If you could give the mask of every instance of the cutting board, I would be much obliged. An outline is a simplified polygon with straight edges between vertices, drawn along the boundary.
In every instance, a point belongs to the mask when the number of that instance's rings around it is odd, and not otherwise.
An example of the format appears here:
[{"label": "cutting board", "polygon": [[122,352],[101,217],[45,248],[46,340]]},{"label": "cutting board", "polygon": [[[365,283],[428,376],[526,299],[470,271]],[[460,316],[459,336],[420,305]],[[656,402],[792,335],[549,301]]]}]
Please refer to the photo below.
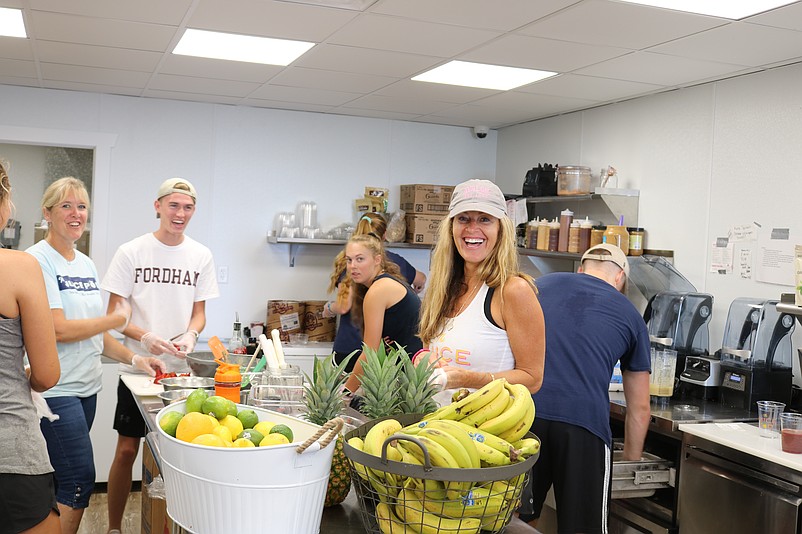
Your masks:
[{"label": "cutting board", "polygon": [[156,396],[164,391],[163,386],[153,383],[153,377],[142,374],[131,374],[121,373],[121,379],[135,396]]}]

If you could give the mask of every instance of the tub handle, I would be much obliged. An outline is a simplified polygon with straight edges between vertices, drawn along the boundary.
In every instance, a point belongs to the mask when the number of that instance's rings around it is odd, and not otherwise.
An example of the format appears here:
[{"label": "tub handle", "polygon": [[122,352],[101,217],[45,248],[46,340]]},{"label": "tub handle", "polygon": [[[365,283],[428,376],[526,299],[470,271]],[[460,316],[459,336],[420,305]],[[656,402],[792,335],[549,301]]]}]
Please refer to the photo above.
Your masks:
[{"label": "tub handle", "polygon": [[319,449],[323,449],[330,444],[332,440],[338,436],[344,425],[344,420],[338,417],[336,417],[328,421],[312,436],[296,448],[296,453],[301,454],[305,451],[322,436],[326,434],[318,443]]}]

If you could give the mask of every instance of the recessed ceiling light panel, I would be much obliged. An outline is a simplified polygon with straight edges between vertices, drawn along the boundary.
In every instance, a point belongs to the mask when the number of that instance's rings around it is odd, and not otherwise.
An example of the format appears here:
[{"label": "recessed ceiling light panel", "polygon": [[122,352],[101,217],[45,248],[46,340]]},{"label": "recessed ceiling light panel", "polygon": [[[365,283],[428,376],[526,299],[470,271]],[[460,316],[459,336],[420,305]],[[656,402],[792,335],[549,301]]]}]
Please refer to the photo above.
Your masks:
[{"label": "recessed ceiling light panel", "polygon": [[411,80],[498,90],[507,90],[529,84],[558,74],[554,72],[460,61],[452,61],[412,78]]},{"label": "recessed ceiling light panel", "polygon": [[699,14],[738,20],[792,3],[796,0],[620,0],[625,2]]},{"label": "recessed ceiling light panel", "polygon": [[289,64],[313,47],[315,43],[216,32],[194,29],[187,29],[178,44],[173,51],[174,54],[237,61],[285,66]]},{"label": "recessed ceiling light panel", "polygon": [[7,36],[12,37],[27,38],[27,34],[25,28],[21,9],[4,8],[0,8],[0,36]]}]

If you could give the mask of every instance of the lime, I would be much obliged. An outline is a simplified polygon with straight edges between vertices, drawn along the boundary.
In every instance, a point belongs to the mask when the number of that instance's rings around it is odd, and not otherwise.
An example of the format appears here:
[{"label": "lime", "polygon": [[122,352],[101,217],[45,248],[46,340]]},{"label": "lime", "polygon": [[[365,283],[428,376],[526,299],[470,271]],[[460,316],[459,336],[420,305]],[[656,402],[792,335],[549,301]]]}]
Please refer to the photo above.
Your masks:
[{"label": "lime", "polygon": [[287,438],[283,435],[279,433],[275,433],[264,437],[264,438],[259,444],[260,448],[261,447],[276,445],[280,445],[290,443]]},{"label": "lime", "polygon": [[164,414],[158,423],[163,431],[172,437],[175,437],[178,424],[183,417],[181,413],[176,411],[172,411]]},{"label": "lime", "polygon": [[237,437],[238,439],[243,438],[249,439],[254,445],[258,446],[264,437],[261,433],[255,430],[251,429],[246,429],[241,432]]},{"label": "lime", "polygon": [[244,429],[242,422],[238,418],[231,415],[228,415],[221,420],[220,419],[220,424],[226,427],[230,430],[232,436],[238,436]]},{"label": "lime", "polygon": [[239,411],[236,416],[242,423],[244,429],[252,428],[259,422],[257,414],[253,410],[249,409],[245,409]]},{"label": "lime", "polygon": [[228,415],[228,404],[230,401],[220,396],[212,396],[204,400],[200,412],[211,415],[218,419],[221,419]]},{"label": "lime", "polygon": [[186,400],[185,405],[185,409],[187,413],[194,412],[201,412],[201,408],[203,403],[208,397],[208,393],[205,389],[198,388],[189,395]]},{"label": "lime", "polygon": [[287,425],[281,424],[277,424],[271,428],[269,433],[272,434],[278,433],[286,437],[289,443],[293,441],[293,433],[291,429]]},{"label": "lime", "polygon": [[236,404],[232,401],[228,399],[227,398],[228,404],[227,409],[227,415],[236,416],[238,412],[238,410]]},{"label": "lime", "polygon": [[268,421],[261,421],[256,424],[253,428],[258,431],[264,435],[268,435],[275,425],[276,424]]}]

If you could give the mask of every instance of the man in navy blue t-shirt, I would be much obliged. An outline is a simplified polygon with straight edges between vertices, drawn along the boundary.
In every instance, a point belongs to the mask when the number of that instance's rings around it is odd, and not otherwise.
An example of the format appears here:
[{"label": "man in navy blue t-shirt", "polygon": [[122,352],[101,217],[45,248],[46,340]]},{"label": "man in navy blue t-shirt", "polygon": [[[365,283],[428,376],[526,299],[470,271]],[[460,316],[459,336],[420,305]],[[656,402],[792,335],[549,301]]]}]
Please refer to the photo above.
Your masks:
[{"label": "man in navy blue t-shirt", "polygon": [[583,255],[578,273],[554,273],[537,278],[538,296],[545,317],[546,351],[543,386],[534,397],[537,414],[532,430],[542,440],[541,455],[533,470],[533,514],[521,513],[521,518],[535,525],[548,491],[553,484],[560,533],[606,533],[611,474],[611,433],[609,421],[609,383],[615,365],[620,360],[627,408],[625,427],[624,460],[640,460],[650,417],[649,396],[650,348],[647,328],[640,314],[623,293],[629,273],[627,258],[617,246],[604,244],[593,247]]}]

